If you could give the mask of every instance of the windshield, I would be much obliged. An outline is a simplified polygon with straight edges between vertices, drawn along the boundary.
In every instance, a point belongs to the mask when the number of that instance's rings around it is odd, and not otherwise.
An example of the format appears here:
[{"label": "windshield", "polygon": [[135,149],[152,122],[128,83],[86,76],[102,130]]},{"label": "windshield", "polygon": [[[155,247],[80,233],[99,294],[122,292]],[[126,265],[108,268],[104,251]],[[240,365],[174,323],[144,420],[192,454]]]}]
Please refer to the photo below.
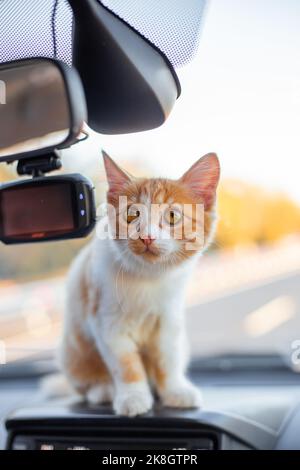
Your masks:
[{"label": "windshield", "polygon": [[[63,152],[64,172],[80,172],[94,180],[98,204],[104,201],[106,188],[101,152],[102,147],[127,170],[136,175],[178,177],[200,156],[211,151],[217,152],[221,162],[222,174],[218,195],[218,226],[215,240],[206,254],[202,257],[190,282],[187,299],[187,324],[193,357],[221,354],[283,354],[293,366],[298,364],[295,354],[300,343],[300,200],[299,167],[300,142],[299,136],[300,100],[300,3],[296,0],[244,0],[212,0],[207,11],[199,49],[193,62],[177,71],[182,85],[182,94],[167,122],[159,129],[144,133],[121,136],[101,136],[91,132],[89,139]],[[8,362],[53,350],[59,341],[64,303],[66,275],[70,262],[87,240],[79,240],[21,246],[0,246],[0,362]],[[1,181],[14,179],[15,168],[2,164],[0,170]]]}]

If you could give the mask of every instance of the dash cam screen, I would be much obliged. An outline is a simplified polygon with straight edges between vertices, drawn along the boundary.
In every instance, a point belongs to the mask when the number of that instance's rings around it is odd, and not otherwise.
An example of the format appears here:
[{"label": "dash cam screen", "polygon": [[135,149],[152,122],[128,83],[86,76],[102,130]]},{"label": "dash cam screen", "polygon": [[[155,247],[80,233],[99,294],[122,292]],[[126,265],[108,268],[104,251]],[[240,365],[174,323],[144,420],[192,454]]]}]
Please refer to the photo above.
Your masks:
[{"label": "dash cam screen", "polygon": [[43,184],[9,188],[3,190],[1,196],[1,212],[3,236],[8,237],[30,237],[33,239],[45,238],[50,235],[68,232],[74,229],[74,216],[72,206],[72,189],[70,183],[57,183],[53,184]]}]

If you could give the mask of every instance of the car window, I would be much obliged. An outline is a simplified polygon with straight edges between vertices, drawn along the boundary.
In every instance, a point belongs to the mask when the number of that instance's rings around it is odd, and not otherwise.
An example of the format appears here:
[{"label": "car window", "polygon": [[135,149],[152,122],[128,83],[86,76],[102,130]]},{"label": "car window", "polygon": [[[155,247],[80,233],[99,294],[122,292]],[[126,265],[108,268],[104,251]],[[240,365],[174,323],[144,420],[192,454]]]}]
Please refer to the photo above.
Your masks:
[{"label": "car window", "polygon": [[[144,133],[119,136],[100,136],[90,131],[90,139],[63,152],[64,170],[80,172],[92,178],[96,188],[98,205],[104,201],[106,186],[100,148],[106,149],[127,171],[137,175],[156,175],[177,178],[200,156],[211,151],[216,151],[221,161],[222,175],[218,196],[218,226],[215,240],[200,261],[189,287],[187,319],[190,333],[192,353],[195,357],[223,353],[280,353],[287,357],[291,365],[297,366],[293,353],[299,341],[300,305],[299,283],[300,277],[300,192],[299,177],[300,57],[299,2],[292,0],[283,2],[271,0],[259,1],[213,0],[208,10],[197,56],[191,64],[178,70],[183,92],[171,116],[161,128]],[[8,361],[51,349],[57,344],[63,312],[65,277],[70,262],[86,240],[20,246],[0,246],[0,336],[2,355]],[[14,167],[1,165],[0,171],[1,181],[11,179],[15,173]]]}]

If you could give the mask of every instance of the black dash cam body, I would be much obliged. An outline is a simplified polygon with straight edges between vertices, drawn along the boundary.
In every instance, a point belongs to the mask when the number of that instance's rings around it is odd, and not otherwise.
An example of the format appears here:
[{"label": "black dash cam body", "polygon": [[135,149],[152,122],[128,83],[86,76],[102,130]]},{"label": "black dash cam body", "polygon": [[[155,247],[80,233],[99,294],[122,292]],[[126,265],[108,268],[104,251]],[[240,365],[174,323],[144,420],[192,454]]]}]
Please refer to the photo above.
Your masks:
[{"label": "black dash cam body", "polygon": [[80,238],[88,235],[94,227],[96,222],[96,212],[93,186],[90,180],[78,174],[71,174],[67,175],[40,177],[7,183],[0,186],[0,240],[6,244],[23,243],[42,241],[50,241],[74,238]]}]

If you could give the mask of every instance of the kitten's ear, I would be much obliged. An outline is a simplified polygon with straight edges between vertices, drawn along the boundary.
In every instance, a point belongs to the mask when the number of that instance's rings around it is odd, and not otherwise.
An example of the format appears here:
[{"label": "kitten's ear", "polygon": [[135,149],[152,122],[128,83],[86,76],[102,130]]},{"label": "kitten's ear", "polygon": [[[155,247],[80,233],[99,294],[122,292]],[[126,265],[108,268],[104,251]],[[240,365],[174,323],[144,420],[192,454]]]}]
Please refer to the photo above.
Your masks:
[{"label": "kitten's ear", "polygon": [[210,209],[215,200],[215,196],[220,174],[220,166],[218,158],[215,153],[209,153],[201,158],[181,177],[180,181],[184,183],[195,193],[200,196],[203,201],[206,210]]},{"label": "kitten's ear", "polygon": [[106,152],[102,150],[102,152],[107,179],[109,186],[109,191],[115,193],[119,193],[122,189],[125,184],[131,180],[129,175],[124,172],[112,159]]}]

